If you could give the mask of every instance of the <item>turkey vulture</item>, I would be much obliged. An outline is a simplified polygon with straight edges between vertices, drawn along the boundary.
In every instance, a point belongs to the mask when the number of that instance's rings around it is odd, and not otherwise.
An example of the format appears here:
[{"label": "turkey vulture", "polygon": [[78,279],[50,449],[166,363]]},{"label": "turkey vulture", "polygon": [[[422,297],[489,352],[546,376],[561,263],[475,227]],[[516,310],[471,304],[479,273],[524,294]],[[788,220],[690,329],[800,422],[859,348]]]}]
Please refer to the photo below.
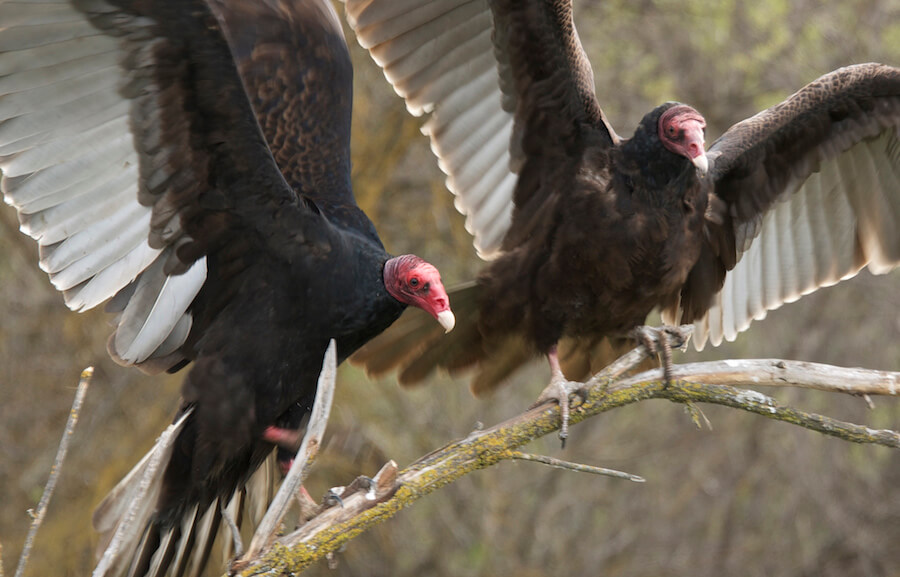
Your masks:
[{"label": "turkey vulture", "polygon": [[[39,241],[41,265],[70,308],[83,311],[103,302],[116,317],[108,351],[116,361],[152,372],[175,371],[189,364],[172,455],[160,477],[160,499],[146,508],[149,523],[141,556],[150,553],[161,538],[171,547],[158,553],[155,563],[170,562],[177,533],[230,499],[274,449],[264,433],[269,426],[297,428],[310,409],[326,345],[336,339],[339,362],[396,320],[408,304],[428,312],[448,332],[455,322],[437,269],[414,255],[389,256],[370,221],[355,203],[350,182],[351,64],[339,20],[328,0],[281,2],[219,1],[212,7],[202,0],[75,0],[60,2],[0,1],[0,167],[4,199],[18,210],[22,230]],[[127,491],[127,481],[98,512],[97,524],[109,529]],[[137,575],[151,559],[135,558]]]},{"label": "turkey vulture", "polygon": [[731,127],[704,152],[705,121],[698,111],[684,104],[668,102],[645,114],[630,139],[616,135],[595,97],[593,74],[574,25],[571,0],[436,0],[411,4],[384,0],[345,0],[350,24],[413,115],[430,114],[424,128],[480,255],[490,261],[475,282],[450,293],[461,320],[453,335],[442,341],[414,314],[408,314],[353,356],[372,375],[398,369],[401,383],[417,383],[438,367],[454,372],[475,368],[471,388],[476,394],[490,391],[530,358],[546,354],[552,366],[551,391],[563,404],[568,397],[564,377],[582,378],[610,346],[609,340],[629,334],[656,307],[667,323],[694,323],[695,346],[730,340],[769,311],[866,268],[884,274],[900,262],[900,69],[878,64],[849,66],[820,77],[781,103]]}]

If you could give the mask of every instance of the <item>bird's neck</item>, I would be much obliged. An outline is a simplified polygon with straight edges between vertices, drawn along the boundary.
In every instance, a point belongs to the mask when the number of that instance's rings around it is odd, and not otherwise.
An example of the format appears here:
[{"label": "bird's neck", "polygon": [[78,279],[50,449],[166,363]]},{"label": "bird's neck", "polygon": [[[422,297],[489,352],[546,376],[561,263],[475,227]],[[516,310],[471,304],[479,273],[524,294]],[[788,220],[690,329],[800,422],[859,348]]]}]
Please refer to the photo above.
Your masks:
[{"label": "bird's neck", "polygon": [[696,171],[688,159],[669,152],[658,142],[649,142],[644,139],[633,138],[623,143],[615,160],[618,175],[622,179],[622,183],[636,198],[654,202],[670,199],[675,200],[670,192],[684,191],[692,187],[696,180]]}]

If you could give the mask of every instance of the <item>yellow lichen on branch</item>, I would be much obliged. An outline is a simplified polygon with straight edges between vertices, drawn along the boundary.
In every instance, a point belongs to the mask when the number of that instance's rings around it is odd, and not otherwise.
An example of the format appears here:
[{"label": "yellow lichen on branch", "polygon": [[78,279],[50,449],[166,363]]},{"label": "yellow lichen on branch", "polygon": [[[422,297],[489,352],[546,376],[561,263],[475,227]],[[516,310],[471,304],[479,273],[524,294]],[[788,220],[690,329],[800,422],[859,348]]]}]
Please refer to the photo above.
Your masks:
[{"label": "yellow lichen on branch", "polygon": [[[876,394],[895,395],[899,374],[776,360],[727,361],[723,363],[701,363],[674,367],[672,384],[664,384],[660,370],[648,371],[626,379],[616,380],[647,357],[643,347],[638,347],[590,379],[587,398],[571,410],[571,424],[620,407],[648,399],[667,399],[681,404],[710,403],[739,409],[796,425],[853,442],[878,444],[896,448],[900,447],[900,433],[889,430],[877,430],[780,405],[774,398],[752,390],[711,383],[721,373],[723,382],[806,387],[853,394]],[[344,499],[344,506],[326,511],[291,533],[279,539],[276,545],[240,573],[241,577],[282,575],[298,572],[333,552],[372,526],[387,519],[422,497],[470,473],[522,455],[517,449],[533,440],[558,430],[560,426],[559,409],[554,405],[546,403],[488,429],[476,431],[420,458],[401,471],[391,462],[375,477],[377,489],[371,499],[359,492]],[[697,382],[691,378],[692,373],[698,375]]]}]

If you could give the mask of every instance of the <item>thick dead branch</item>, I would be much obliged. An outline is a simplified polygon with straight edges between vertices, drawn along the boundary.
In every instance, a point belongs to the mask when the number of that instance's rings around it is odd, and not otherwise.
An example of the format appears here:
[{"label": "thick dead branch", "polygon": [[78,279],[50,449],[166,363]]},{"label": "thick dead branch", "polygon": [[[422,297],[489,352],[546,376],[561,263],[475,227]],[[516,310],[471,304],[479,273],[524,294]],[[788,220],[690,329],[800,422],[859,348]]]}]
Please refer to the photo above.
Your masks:
[{"label": "thick dead branch", "polygon": [[900,373],[856,368],[847,368],[809,362],[772,359],[750,359],[746,360],[729,360],[678,365],[673,372],[673,379],[686,379],[696,383],[738,386],[789,386],[860,395],[900,396]]},{"label": "thick dead branch", "polygon": [[[15,577],[21,577],[24,573],[25,568],[29,559],[35,536],[42,523],[46,513],[48,505],[56,486],[80,412],[94,371],[94,367],[87,367],[82,371],[74,400],[72,405],[63,436],[60,442],[55,460],[37,508],[32,514],[33,519],[22,551],[20,555]],[[2,567],[0,567],[0,577],[2,577]]]},{"label": "thick dead branch", "polygon": [[[762,386],[794,386],[856,394],[896,395],[900,374],[777,360],[727,361],[676,366],[672,375],[673,381],[668,387],[664,384],[661,370],[657,369],[618,381],[619,377],[648,356],[643,347],[638,347],[593,377],[587,400],[572,410],[571,420],[573,424],[595,415],[643,400],[661,398],[680,403],[712,403],[748,411],[850,441],[900,448],[900,433],[889,430],[877,430],[780,405],[776,400],[759,392],[730,386],[736,384]],[[518,448],[535,439],[558,430],[560,425],[559,410],[555,405],[544,404],[486,430],[480,430],[422,457],[400,472],[391,461],[376,477],[375,499],[368,499],[361,492],[344,499],[344,507],[331,509],[276,542],[273,548],[240,573],[243,577],[295,573],[333,552],[370,527],[390,517],[420,498],[469,473],[521,455]]]}]

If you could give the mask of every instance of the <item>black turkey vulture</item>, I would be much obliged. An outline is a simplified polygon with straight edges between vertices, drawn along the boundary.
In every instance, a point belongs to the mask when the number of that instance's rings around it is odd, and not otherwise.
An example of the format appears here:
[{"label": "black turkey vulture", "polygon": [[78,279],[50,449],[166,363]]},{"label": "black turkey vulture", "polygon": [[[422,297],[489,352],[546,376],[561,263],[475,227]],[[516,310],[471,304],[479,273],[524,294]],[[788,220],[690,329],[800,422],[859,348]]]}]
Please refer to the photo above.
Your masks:
[{"label": "black turkey vulture", "polygon": [[[350,181],[351,66],[339,19],[328,0],[281,2],[218,1],[212,8],[202,0],[77,0],[59,2],[0,1],[0,166],[4,199],[18,210],[22,230],[39,241],[40,263],[71,309],[86,310],[108,300],[107,311],[117,314],[108,352],[119,362],[152,372],[175,371],[192,362],[183,385],[178,437],[162,476],[159,501],[143,508],[149,524],[141,546],[146,556],[161,539],[169,545],[153,563],[170,562],[178,533],[231,497],[274,449],[264,433],[268,427],[299,427],[312,402],[325,348],[335,338],[339,362],[396,320],[408,304],[424,309],[449,332],[455,322],[437,269],[414,255],[389,256],[370,221],[354,202]],[[111,530],[129,493],[126,481],[98,512],[99,528]],[[141,575],[150,557],[136,558],[136,573]]]},{"label": "black turkey vulture", "polygon": [[[595,96],[593,74],[574,26],[571,0],[434,0],[412,4],[381,0],[346,0],[349,23],[413,114],[431,114],[424,128],[481,256],[492,261],[472,284],[451,293],[461,321],[452,337],[440,342],[418,316],[409,314],[353,356],[374,375],[398,368],[401,382],[417,383],[438,366],[453,372],[476,367],[471,387],[476,394],[491,390],[529,359],[544,354],[551,360],[552,385],[583,377],[610,346],[608,339],[626,335],[658,307],[668,323],[694,323],[695,345],[732,339],[769,310],[868,268],[883,274],[900,263],[900,69],[877,64],[852,65],[819,78],[781,103],[733,126],[703,154],[703,116],[687,105],[669,102],[646,114],[630,139],[619,138],[607,121]],[[563,401],[567,387],[550,388]]]}]

